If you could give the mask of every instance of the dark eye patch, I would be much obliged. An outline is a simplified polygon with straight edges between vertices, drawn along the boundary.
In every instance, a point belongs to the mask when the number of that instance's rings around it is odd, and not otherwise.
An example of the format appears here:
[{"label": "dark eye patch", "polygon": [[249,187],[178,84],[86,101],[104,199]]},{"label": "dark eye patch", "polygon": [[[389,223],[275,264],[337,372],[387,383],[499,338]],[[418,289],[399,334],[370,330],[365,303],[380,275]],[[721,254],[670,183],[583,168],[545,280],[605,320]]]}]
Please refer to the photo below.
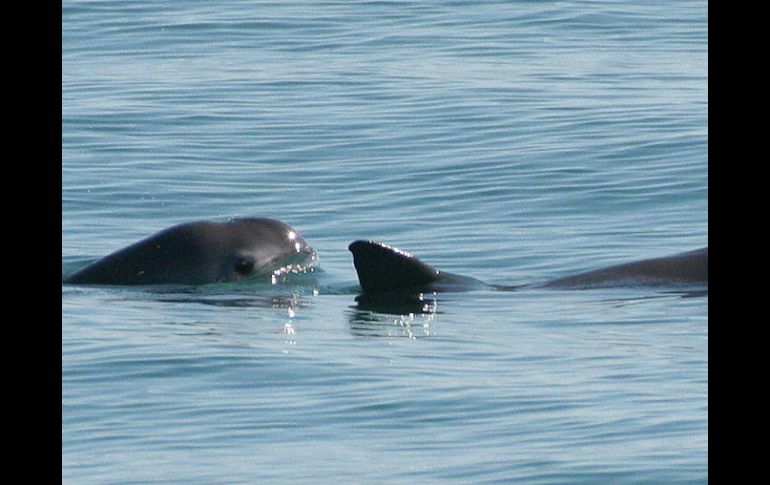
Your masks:
[{"label": "dark eye patch", "polygon": [[252,273],[255,265],[255,260],[250,257],[239,257],[234,264],[234,268],[235,272],[241,275],[248,275]]}]

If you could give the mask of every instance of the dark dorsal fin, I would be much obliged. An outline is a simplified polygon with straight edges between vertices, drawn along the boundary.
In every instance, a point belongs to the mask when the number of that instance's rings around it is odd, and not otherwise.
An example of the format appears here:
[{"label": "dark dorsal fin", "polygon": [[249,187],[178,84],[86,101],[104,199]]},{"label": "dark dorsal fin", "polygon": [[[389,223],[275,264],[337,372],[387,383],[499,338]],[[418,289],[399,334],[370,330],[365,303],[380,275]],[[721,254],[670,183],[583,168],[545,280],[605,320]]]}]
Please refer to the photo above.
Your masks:
[{"label": "dark dorsal fin", "polygon": [[436,269],[420,261],[409,253],[385,244],[372,241],[357,240],[350,244],[348,248],[352,253],[355,267],[362,290],[369,293],[378,292],[389,292],[403,290],[426,288],[440,279],[441,273]]}]

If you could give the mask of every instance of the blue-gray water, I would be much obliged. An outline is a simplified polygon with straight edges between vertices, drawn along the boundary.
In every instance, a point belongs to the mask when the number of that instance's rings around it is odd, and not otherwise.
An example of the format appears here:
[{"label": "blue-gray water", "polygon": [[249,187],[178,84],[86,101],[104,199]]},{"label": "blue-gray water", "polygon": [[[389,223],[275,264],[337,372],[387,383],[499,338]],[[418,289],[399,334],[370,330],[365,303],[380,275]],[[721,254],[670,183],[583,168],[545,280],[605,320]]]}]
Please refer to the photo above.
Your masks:
[{"label": "blue-gray water", "polygon": [[355,302],[356,278],[346,244],[360,238],[381,240],[409,250],[439,268],[500,284],[530,283],[627,260],[669,254],[708,245],[707,1],[454,2],[440,1],[262,2],[64,1],[62,24],[62,273],[168,226],[189,220],[255,216],[275,217],[294,225],[319,252],[324,284],[169,293],[127,288],[62,287],[62,474],[65,483],[629,483],[707,482],[708,475],[708,298],[662,289],[624,288],[578,291],[537,290],[426,295],[426,310],[384,313]]}]

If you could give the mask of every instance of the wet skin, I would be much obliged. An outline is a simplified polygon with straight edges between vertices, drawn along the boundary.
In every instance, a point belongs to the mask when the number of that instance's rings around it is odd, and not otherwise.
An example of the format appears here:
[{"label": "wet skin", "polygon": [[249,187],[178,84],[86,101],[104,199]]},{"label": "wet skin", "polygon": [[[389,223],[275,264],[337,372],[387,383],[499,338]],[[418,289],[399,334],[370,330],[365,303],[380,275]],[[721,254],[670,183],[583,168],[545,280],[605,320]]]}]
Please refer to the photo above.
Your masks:
[{"label": "wet skin", "polygon": [[315,250],[290,226],[280,221],[264,218],[237,218],[226,222],[198,221],[173,226],[105,257],[66,278],[64,283],[96,285],[195,285],[236,281],[258,277],[293,265],[297,267],[312,266],[316,258]]},{"label": "wet skin", "polygon": [[465,291],[484,288],[511,291],[527,287],[568,288],[583,288],[607,286],[634,285],[640,286],[674,284],[708,284],[708,247],[675,255],[629,262],[560,278],[534,285],[507,286],[503,285],[490,285],[474,278],[445,272],[426,264],[407,252],[383,243],[358,240],[349,245],[363,294],[373,294],[393,292],[432,292]]}]

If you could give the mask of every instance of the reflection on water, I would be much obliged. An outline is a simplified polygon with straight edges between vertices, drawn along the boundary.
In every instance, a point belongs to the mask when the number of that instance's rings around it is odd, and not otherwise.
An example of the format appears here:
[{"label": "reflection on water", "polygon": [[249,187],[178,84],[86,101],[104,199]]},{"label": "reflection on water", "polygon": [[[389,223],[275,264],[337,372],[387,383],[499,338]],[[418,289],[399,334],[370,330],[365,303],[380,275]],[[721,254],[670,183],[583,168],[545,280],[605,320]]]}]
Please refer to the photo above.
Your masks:
[{"label": "reflection on water", "polygon": [[351,307],[349,314],[349,322],[352,333],[357,336],[368,337],[404,337],[411,338],[426,337],[431,335],[431,326],[437,315],[437,300],[433,298],[426,298],[421,294],[417,295],[399,294],[388,294],[384,295],[360,295],[356,297],[356,306]]},{"label": "reflection on water", "polygon": [[708,288],[704,289],[693,290],[683,291],[673,291],[670,293],[678,295],[682,298],[699,298],[704,297],[708,298]]},{"label": "reflection on water", "polygon": [[364,294],[358,295],[355,299],[357,304],[356,308],[360,311],[381,313],[394,315],[415,314],[434,314],[437,310],[437,300],[434,298],[426,298],[423,293],[417,294],[409,294],[390,293],[386,294]]},{"label": "reflection on water", "polygon": [[602,300],[613,304],[617,307],[627,306],[626,305],[664,298],[673,299],[708,298],[708,287],[682,287],[680,288],[662,289],[657,289],[653,292],[648,294],[638,294],[631,296],[604,298]]},{"label": "reflection on water", "polygon": [[300,308],[306,306],[309,299],[305,298],[307,296],[299,293],[261,294],[242,295],[236,294],[210,294],[176,293],[172,295],[163,295],[156,299],[156,301],[171,303],[196,303],[206,305],[224,307],[254,307],[276,309],[287,309],[292,316]]}]

